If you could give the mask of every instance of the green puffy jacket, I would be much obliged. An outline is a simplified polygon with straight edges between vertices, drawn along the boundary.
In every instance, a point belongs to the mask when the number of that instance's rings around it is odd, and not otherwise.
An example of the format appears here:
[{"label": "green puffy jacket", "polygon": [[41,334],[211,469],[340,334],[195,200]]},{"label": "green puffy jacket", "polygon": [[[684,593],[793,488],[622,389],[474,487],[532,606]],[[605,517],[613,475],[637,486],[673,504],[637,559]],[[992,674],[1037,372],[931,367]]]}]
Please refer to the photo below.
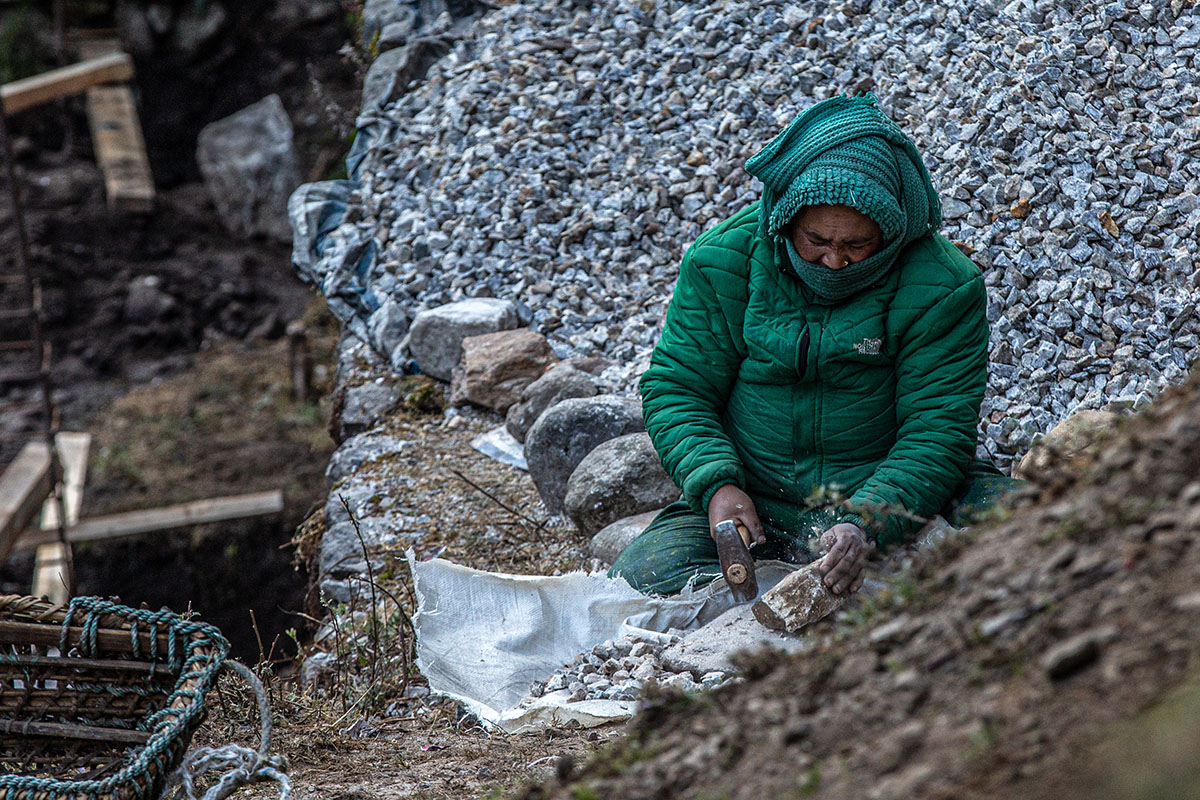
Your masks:
[{"label": "green puffy jacket", "polygon": [[647,428],[663,463],[694,510],[705,514],[709,498],[720,486],[731,482],[750,493],[765,524],[792,532],[815,520],[807,501],[820,489],[837,489],[848,501],[836,518],[861,525],[884,544],[897,544],[942,508],[962,482],[975,451],[978,416],[986,381],[988,331],[985,289],[979,269],[942,235],[927,235],[909,245],[880,282],[841,304],[824,304],[796,277],[779,269],[775,249],[759,233],[757,204],[704,233],[686,252],[661,337],[640,384]]}]

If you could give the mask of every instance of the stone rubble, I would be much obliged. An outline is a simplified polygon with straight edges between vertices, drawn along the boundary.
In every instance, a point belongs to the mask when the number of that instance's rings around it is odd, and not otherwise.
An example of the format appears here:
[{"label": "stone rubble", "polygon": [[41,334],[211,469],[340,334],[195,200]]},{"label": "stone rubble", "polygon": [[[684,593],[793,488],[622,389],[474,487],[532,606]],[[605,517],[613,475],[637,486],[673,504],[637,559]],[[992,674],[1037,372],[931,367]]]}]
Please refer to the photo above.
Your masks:
[{"label": "stone rubble", "polygon": [[[743,680],[732,671],[712,670],[703,673],[663,660],[662,656],[667,644],[649,641],[635,635],[628,635],[616,640],[608,640],[577,656],[573,662],[555,671],[546,680],[533,683],[530,688],[530,697],[541,697],[556,691],[567,691],[567,702],[599,700],[638,701],[647,685],[652,682],[688,693],[721,688]],[[681,637],[671,636],[669,644],[677,643]]]},{"label": "stone rubble", "polygon": [[632,391],[657,338],[683,250],[699,233],[758,198],[742,163],[801,109],[835,93],[869,90],[918,143],[945,201],[944,234],[971,252],[989,284],[992,360],[981,425],[990,454],[1004,467],[1040,433],[1078,409],[1144,404],[1163,386],[1179,381],[1200,354],[1200,322],[1195,311],[1200,242],[1199,27],[1183,0],[1119,0],[1076,7],[1021,0],[919,4],[911,0],[854,0],[848,3],[625,1],[508,3],[484,14],[421,81],[384,109],[393,133],[369,149],[344,227],[372,231],[378,252],[367,279],[373,292],[415,313],[465,297],[504,297],[532,311],[532,329],[547,334],[559,357],[601,355],[618,362],[605,376],[616,391]]}]

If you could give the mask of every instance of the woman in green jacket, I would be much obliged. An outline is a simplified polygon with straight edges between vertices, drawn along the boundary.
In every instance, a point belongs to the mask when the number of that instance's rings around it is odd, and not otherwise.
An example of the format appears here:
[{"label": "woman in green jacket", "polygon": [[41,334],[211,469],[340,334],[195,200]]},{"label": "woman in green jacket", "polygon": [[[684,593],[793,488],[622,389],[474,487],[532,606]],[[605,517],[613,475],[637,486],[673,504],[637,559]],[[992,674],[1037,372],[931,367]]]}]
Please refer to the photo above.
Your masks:
[{"label": "woman in green jacket", "polygon": [[836,593],[856,592],[863,580],[862,567],[874,546],[900,543],[945,506],[965,484],[975,451],[978,416],[986,381],[988,334],[985,289],[979,269],[938,231],[941,203],[913,143],[867,96],[830,98],[804,111],[746,165],[763,184],[761,200],[700,236],[684,256],[665,326],[640,385],[647,428],[664,466],[682,490],[682,498],[664,510],[620,556],[610,571],[646,593],[670,594],[721,574],[712,532],[719,520],[736,519],[748,530],[756,556],[802,563],[815,558],[818,538],[828,554],[821,566],[826,584]]}]

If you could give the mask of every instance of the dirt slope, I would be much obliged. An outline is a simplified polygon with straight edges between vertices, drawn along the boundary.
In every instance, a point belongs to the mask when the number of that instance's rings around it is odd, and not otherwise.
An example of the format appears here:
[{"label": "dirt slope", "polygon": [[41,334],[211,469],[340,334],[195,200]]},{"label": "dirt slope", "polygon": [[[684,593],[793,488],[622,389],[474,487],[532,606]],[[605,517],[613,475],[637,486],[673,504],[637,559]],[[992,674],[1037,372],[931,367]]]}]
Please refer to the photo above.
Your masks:
[{"label": "dirt slope", "polygon": [[[1200,549],[1193,545],[1200,532],[1200,380],[1194,379],[1146,414],[1128,422],[1094,461],[1078,471],[1052,470],[1041,477],[1041,498],[963,542],[948,546],[894,581],[891,596],[866,606],[849,623],[827,624],[825,645],[792,661],[759,663],[760,678],[705,699],[666,698],[638,719],[628,740],[602,752],[566,784],[546,784],[525,790],[522,798],[748,798],[1199,797],[1192,759],[1164,755],[1174,766],[1150,771],[1162,788],[1133,790],[1138,779],[1115,781],[1113,774],[1145,774],[1145,752],[1159,752],[1196,705],[1195,691],[1178,697],[1132,728],[1122,730],[1101,756],[1089,755],[1095,743],[1178,687],[1196,666],[1200,636]],[[1181,741],[1197,741],[1191,725]]]}]

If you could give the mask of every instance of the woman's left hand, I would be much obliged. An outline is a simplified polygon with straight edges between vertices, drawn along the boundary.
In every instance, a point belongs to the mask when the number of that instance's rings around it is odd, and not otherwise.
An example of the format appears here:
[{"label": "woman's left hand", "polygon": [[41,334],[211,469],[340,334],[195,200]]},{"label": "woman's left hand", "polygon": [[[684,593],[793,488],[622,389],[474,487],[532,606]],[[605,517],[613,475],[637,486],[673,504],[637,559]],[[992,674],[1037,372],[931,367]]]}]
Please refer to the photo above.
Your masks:
[{"label": "woman's left hand", "polygon": [[850,595],[861,587],[865,577],[863,569],[874,547],[863,530],[853,523],[840,523],[825,531],[820,540],[827,551],[818,569],[824,580],[825,585],[836,595]]}]

